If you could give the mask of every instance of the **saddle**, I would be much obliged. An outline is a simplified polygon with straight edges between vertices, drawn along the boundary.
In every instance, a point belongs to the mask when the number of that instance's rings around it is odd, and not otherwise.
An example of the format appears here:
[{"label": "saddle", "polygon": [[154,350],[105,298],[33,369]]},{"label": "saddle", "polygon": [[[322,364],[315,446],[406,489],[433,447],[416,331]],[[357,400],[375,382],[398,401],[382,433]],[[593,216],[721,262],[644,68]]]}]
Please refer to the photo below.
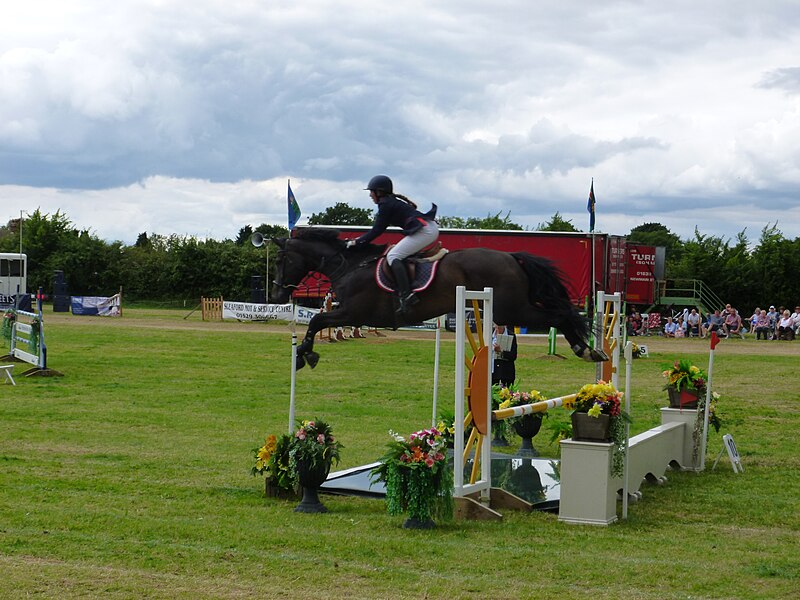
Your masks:
[{"label": "saddle", "polygon": [[[408,272],[411,291],[418,292],[425,290],[430,286],[434,279],[439,262],[449,251],[442,247],[441,242],[437,242],[405,260]],[[389,246],[377,262],[375,273],[376,282],[379,288],[385,291],[395,293],[396,289],[394,279],[385,256],[393,246]]]}]

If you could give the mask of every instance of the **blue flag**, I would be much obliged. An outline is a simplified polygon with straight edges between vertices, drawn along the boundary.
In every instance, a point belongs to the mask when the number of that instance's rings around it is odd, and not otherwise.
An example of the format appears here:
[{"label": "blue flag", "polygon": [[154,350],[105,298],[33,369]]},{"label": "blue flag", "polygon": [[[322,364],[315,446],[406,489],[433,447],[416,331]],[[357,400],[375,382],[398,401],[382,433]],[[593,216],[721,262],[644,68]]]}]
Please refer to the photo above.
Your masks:
[{"label": "blue flag", "polygon": [[588,201],[587,210],[590,214],[590,232],[594,232],[595,222],[595,206],[596,202],[594,193],[593,188],[593,178],[592,180]]},{"label": "blue flag", "polygon": [[294,229],[301,216],[301,212],[291,188],[290,183],[288,183],[288,198],[287,196],[288,204],[288,227],[290,231]]}]

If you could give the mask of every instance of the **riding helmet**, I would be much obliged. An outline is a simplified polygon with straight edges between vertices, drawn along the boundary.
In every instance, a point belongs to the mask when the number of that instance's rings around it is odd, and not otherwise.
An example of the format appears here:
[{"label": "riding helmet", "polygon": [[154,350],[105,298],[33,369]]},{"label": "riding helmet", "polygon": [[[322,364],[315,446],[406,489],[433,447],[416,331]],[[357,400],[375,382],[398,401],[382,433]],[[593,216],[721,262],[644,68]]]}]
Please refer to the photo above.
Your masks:
[{"label": "riding helmet", "polygon": [[393,185],[392,181],[388,176],[382,175],[377,175],[372,177],[367,185],[366,190],[375,191],[380,191],[389,194],[393,194]]}]

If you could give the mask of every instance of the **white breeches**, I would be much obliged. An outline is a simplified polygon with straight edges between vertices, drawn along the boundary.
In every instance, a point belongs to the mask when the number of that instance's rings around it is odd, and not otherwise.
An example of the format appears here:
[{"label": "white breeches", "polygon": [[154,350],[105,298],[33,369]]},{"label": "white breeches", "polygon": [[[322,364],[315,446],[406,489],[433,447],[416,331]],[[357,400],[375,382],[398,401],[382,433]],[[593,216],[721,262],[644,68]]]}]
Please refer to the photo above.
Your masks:
[{"label": "white breeches", "polygon": [[397,259],[402,260],[418,252],[436,241],[439,234],[438,225],[434,222],[428,222],[423,228],[413,234],[406,236],[391,249],[387,255],[387,260],[390,265]]}]

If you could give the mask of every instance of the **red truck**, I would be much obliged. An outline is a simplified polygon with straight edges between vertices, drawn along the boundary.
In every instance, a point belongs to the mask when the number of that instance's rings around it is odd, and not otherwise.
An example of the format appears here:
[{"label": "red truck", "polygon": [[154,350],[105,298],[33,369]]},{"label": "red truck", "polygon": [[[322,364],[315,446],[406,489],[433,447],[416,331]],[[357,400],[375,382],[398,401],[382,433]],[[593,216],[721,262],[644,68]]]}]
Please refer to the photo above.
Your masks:
[{"label": "red truck", "polygon": [[[547,258],[563,273],[568,290],[575,305],[584,310],[592,291],[592,277],[595,281],[594,291],[601,290],[611,293],[622,292],[627,303],[648,306],[654,302],[656,290],[656,247],[627,242],[625,237],[602,233],[480,230],[470,229],[441,229],[439,239],[443,246],[451,251],[465,248],[480,247],[512,252],[522,251]],[[329,288],[329,281],[322,274],[314,273],[306,277],[294,293],[295,298],[309,304],[318,303],[326,294]],[[357,238],[371,228],[364,226],[321,226],[339,230],[341,239]],[[402,235],[399,229],[391,228],[375,240],[376,244],[396,243]]]}]

